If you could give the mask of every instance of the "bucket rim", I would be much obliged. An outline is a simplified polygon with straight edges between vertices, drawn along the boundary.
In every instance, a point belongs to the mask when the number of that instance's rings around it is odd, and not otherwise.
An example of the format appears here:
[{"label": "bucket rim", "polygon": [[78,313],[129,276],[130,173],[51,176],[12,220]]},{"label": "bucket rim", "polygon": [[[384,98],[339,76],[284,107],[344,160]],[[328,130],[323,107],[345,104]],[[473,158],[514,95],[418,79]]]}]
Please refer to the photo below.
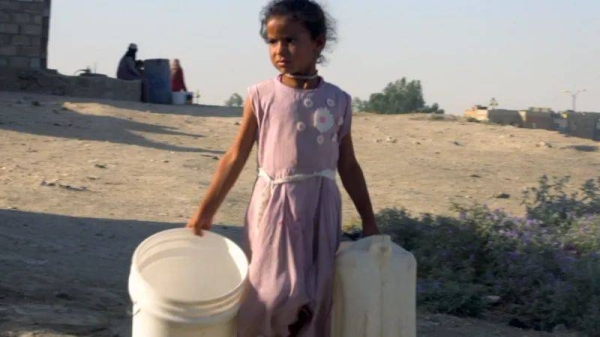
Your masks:
[{"label": "bucket rim", "polygon": [[243,267],[241,280],[233,289],[223,294],[208,300],[192,300],[188,301],[174,298],[160,294],[152,288],[141,272],[139,268],[140,251],[151,242],[162,236],[173,235],[184,235],[188,238],[196,236],[192,233],[190,229],[184,228],[175,228],[158,232],[150,236],[141,242],[136,248],[132,256],[131,273],[135,275],[142,287],[146,289],[153,298],[155,302],[162,302],[168,304],[191,306],[196,306],[202,304],[216,303],[226,301],[233,297],[237,297],[246,283],[248,277],[249,267],[249,263],[247,257],[240,247],[236,243],[224,236],[210,231],[204,231],[204,235],[213,235],[222,239],[241,256],[243,256],[245,262]]},{"label": "bucket rim", "polygon": [[[151,289],[144,289],[145,286],[139,282],[139,274],[132,272],[129,277],[128,285],[130,297],[132,301],[135,312],[144,311],[155,317],[171,322],[186,324],[201,324],[204,326],[211,326],[228,320],[235,316],[239,310],[241,303],[246,295],[246,291],[241,291],[237,294],[220,303],[211,303],[209,307],[189,305],[186,304],[180,305],[163,301],[155,295]],[[140,296],[142,292],[144,295]]]}]

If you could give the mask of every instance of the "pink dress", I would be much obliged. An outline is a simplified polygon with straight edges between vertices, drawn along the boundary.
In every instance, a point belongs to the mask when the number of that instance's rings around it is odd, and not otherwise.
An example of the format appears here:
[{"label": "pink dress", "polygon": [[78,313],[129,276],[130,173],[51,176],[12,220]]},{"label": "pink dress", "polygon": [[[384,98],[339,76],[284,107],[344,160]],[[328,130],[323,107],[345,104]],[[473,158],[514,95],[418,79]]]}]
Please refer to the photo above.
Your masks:
[{"label": "pink dress", "polygon": [[317,88],[309,90],[296,89],[283,85],[278,78],[251,86],[248,91],[258,123],[258,162],[261,170],[250,203],[245,223],[246,251],[250,260],[249,289],[239,314],[238,337],[289,337],[289,327],[297,321],[300,309],[310,317],[300,331],[301,337],[328,337],[330,333],[330,317],[335,253],[339,246],[341,234],[341,202],[340,193],[335,181],[340,141],[351,129],[351,101],[349,95],[334,85],[322,81]]}]

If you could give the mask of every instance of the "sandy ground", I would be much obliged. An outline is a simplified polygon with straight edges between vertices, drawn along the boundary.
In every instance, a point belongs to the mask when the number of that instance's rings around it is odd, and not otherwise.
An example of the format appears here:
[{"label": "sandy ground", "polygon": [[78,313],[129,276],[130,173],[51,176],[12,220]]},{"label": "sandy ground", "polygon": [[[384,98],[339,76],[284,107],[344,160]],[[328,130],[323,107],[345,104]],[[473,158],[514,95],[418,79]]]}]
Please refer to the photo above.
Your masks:
[{"label": "sandy ground", "polygon": [[[130,305],[126,285],[131,255],[138,243],[151,234],[167,228],[182,226],[195,208],[210,179],[218,160],[226,150],[238,127],[240,110],[220,107],[196,106],[180,107],[21,94],[0,92],[0,276],[0,336],[130,336]],[[376,209],[402,206],[414,213],[452,214],[449,208],[451,202],[481,202],[522,214],[521,192],[524,187],[534,186],[541,175],[572,175],[575,187],[586,179],[598,176],[600,165],[597,143],[540,130],[529,130],[456,121],[433,121],[424,116],[380,116],[357,114],[353,131],[358,156],[363,166]],[[547,334],[512,329],[500,323],[424,314],[419,317],[419,336],[543,336]],[[256,164],[252,158],[218,216],[216,230],[238,241],[241,235],[240,226],[255,178]],[[357,217],[352,205],[345,195],[344,217],[346,224]],[[496,193],[510,194],[508,199],[494,199]]]}]

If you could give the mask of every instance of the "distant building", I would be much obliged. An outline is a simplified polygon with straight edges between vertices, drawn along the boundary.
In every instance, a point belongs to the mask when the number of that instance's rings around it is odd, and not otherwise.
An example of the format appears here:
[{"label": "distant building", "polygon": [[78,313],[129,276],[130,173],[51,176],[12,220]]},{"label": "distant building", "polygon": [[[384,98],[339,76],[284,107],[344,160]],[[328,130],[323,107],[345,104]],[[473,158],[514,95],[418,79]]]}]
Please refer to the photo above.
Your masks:
[{"label": "distant building", "polygon": [[600,113],[596,112],[577,112],[569,111],[561,113],[567,121],[566,126],[566,132],[570,135],[577,137],[590,139],[600,141]]},{"label": "distant building", "polygon": [[523,122],[520,114],[518,110],[495,109],[490,109],[485,106],[476,105],[472,108],[464,112],[464,117],[472,118],[484,122],[489,122],[504,125],[511,125],[519,127],[523,127]]},{"label": "distant building", "polygon": [[585,138],[600,141],[600,113],[594,112],[577,112],[569,111],[560,113],[556,112],[549,108],[532,107],[526,110],[518,110],[490,109],[486,106],[476,105],[464,112],[464,116],[468,118],[472,118],[479,121],[505,125],[511,125],[519,127],[534,129],[541,129],[553,131],[559,131],[575,137]]},{"label": "distant building", "polygon": [[519,111],[519,113],[523,122],[523,128],[542,129],[546,130],[555,131],[559,130],[559,126],[560,122],[556,121],[561,119],[561,116],[550,108],[544,108],[532,107],[527,110],[523,110]]},{"label": "distant building", "polygon": [[465,117],[474,119],[480,121],[485,122],[489,121],[488,118],[488,108],[485,106],[476,105],[469,109],[464,111],[464,115]]}]

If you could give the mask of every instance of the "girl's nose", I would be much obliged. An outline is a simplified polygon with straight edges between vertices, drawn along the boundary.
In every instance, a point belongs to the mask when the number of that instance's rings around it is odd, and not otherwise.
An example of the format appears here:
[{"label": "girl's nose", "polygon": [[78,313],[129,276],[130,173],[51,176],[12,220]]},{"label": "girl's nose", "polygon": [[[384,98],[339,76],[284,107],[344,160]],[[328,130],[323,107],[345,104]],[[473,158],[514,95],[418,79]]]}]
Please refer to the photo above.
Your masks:
[{"label": "girl's nose", "polygon": [[278,42],[275,47],[277,56],[278,55],[282,55],[286,53],[287,47],[284,42]]}]

